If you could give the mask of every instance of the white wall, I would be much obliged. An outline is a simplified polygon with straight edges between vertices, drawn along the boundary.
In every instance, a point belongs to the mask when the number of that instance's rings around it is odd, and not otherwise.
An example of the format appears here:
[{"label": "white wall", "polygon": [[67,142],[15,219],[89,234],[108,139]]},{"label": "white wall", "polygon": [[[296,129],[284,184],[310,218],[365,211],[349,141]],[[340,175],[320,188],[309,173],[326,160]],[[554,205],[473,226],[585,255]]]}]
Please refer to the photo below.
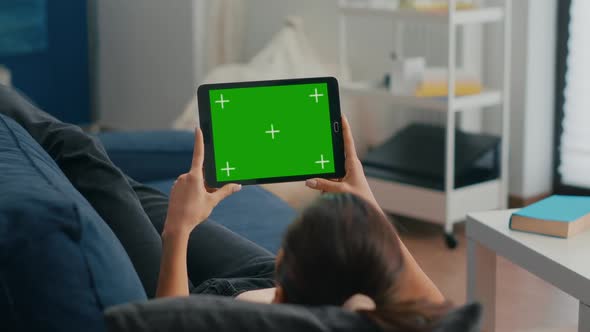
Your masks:
[{"label": "white wall", "polygon": [[[553,138],[556,31],[556,5],[558,0],[513,0],[512,36],[511,106],[510,155],[510,194],[524,198],[529,198],[550,192],[552,188]],[[485,51],[488,61],[485,73],[489,81],[496,82],[501,79],[501,72],[493,63],[493,59],[501,56],[501,50],[489,46]],[[502,29],[488,29],[486,36],[490,41],[490,45],[494,45],[501,37]],[[485,123],[488,130],[495,131],[499,126],[499,118],[486,114]]]},{"label": "white wall", "polygon": [[521,130],[523,135],[522,166],[523,183],[518,194],[523,197],[530,197],[548,192],[552,189],[554,121],[555,58],[556,50],[557,0],[529,0],[527,52],[526,61],[526,87],[524,95],[524,113],[523,126]]},{"label": "white wall", "polygon": [[[509,145],[510,149],[509,162],[509,194],[521,196],[524,181],[523,162],[523,134],[525,102],[524,97],[526,89],[526,64],[527,50],[526,43],[528,36],[528,0],[512,1],[512,18],[511,65],[510,82],[511,86],[510,107],[510,130]],[[484,80],[493,85],[501,84],[502,79],[502,69],[497,60],[503,56],[501,45],[503,37],[503,27],[495,25],[488,25],[485,30],[484,37],[485,41],[484,46]],[[499,112],[485,112],[484,117],[484,130],[491,133],[498,133],[501,126]],[[501,5],[503,0],[487,1],[492,5]]]},{"label": "white wall", "polygon": [[98,77],[97,108],[101,124],[121,128],[145,129],[169,127],[175,117],[182,112],[186,104],[195,93],[197,84],[194,25],[194,0],[163,1],[159,0],[101,0],[97,2],[98,46]]}]

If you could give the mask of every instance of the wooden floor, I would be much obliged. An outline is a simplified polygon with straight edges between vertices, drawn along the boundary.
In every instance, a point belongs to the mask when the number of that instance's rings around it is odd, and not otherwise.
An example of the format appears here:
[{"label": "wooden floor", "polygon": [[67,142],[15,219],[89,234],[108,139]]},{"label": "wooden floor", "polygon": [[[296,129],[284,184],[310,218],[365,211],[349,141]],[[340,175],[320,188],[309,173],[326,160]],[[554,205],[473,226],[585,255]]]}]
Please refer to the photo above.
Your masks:
[{"label": "wooden floor", "polygon": [[[500,259],[498,277],[498,290],[497,323],[498,331],[534,331],[545,332],[577,331],[578,304],[576,300],[558,289],[504,259]],[[441,227],[413,220],[394,218],[404,242],[425,271],[439,287],[446,297],[456,304],[463,304],[466,300],[466,244],[463,224],[458,224],[456,228],[459,242],[459,246],[454,250],[447,249],[443,240]]]}]

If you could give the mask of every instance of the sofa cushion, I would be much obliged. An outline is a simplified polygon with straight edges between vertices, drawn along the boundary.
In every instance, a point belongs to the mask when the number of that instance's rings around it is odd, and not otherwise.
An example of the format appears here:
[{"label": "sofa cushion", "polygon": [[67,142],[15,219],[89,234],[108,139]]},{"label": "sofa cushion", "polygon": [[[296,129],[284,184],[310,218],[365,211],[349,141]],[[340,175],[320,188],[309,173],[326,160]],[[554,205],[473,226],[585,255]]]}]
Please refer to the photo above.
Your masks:
[{"label": "sofa cushion", "polygon": [[170,179],[188,171],[192,161],[194,138],[194,133],[189,131],[167,130],[159,131],[113,132],[102,133],[98,135],[108,153],[110,159],[129,176],[140,182]]},{"label": "sofa cushion", "polygon": [[103,331],[105,327],[102,314],[105,308],[122,303],[145,300],[146,296],[136,273],[122,246],[107,225],[70,183],[55,163],[24,129],[10,119],[0,115],[0,310],[3,327],[9,326],[8,330],[45,331]]},{"label": "sofa cushion", "polygon": [[[308,332],[349,331],[381,331],[375,324],[362,315],[346,311],[334,306],[310,307],[283,304],[277,305],[250,303],[222,297],[206,295],[194,295],[190,297],[154,300],[144,303],[122,305],[110,308],[105,313],[108,330],[112,332],[199,331],[218,331],[222,332],[245,331],[269,332],[271,331],[292,332],[304,331]],[[471,304],[453,311],[442,320],[432,332],[478,332],[481,315],[481,308],[479,304]]]},{"label": "sofa cushion", "polygon": [[[210,219],[215,221],[246,238],[256,243],[271,252],[276,253],[280,247],[282,237],[288,226],[296,216],[296,211],[285,202],[272,193],[258,186],[244,186],[240,191],[221,201],[211,214]],[[174,180],[165,180],[145,183],[167,194],[168,195],[173,184]]]},{"label": "sofa cushion", "polygon": [[337,307],[320,307],[310,308],[294,305],[275,305],[252,303],[235,300],[231,298],[208,295],[193,295],[189,297],[153,300],[146,303],[121,305],[108,309],[105,314],[108,330],[112,332],[167,331],[183,332],[187,331],[211,331],[226,332],[249,331],[265,332],[269,331],[294,332],[304,331],[308,332],[345,331],[380,331],[371,321],[359,315],[344,311]]}]

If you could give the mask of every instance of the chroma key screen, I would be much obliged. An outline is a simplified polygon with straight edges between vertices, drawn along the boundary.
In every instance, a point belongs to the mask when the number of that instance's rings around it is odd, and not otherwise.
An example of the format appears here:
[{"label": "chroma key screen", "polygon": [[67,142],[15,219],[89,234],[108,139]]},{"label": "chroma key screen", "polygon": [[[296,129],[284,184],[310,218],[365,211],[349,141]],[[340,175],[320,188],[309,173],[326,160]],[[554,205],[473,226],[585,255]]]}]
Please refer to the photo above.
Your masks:
[{"label": "chroma key screen", "polygon": [[333,157],[332,138],[332,130],[329,107],[328,88],[326,83],[221,89],[209,91],[216,177],[218,181],[226,181],[330,173],[335,172]]}]

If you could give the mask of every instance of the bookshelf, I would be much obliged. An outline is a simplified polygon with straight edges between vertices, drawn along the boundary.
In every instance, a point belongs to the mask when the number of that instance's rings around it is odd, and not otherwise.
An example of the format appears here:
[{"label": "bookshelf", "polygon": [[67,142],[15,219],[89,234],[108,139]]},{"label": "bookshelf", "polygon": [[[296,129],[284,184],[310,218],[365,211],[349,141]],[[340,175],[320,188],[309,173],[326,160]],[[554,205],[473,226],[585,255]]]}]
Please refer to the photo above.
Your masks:
[{"label": "bookshelf", "polygon": [[[430,98],[392,95],[385,87],[378,87],[362,81],[343,83],[341,89],[350,95],[369,96],[373,98],[382,98],[401,108],[412,108],[446,113],[445,129],[444,176],[444,191],[390,180],[378,177],[368,176],[369,183],[380,205],[385,211],[443,225],[446,245],[450,248],[456,247],[457,243],[454,233],[454,225],[464,220],[467,213],[476,211],[507,208],[508,170],[509,111],[510,73],[511,0],[503,0],[503,5],[499,6],[463,9],[456,9],[457,0],[449,0],[447,10],[430,10],[375,8],[348,5],[346,1],[341,0],[339,7],[339,39],[340,63],[344,73],[348,65],[348,41],[347,19],[352,16],[393,20],[399,28],[408,22],[420,22],[438,29],[442,26],[448,30],[447,51],[447,83],[449,87],[455,86],[457,66],[457,28],[463,25],[478,24],[503,24],[503,34],[500,47],[502,51],[502,73],[501,86],[485,89],[479,94],[456,96],[451,88],[446,98]],[[459,113],[478,111],[496,110],[501,112],[501,123],[499,163],[499,170],[497,178],[457,188],[455,184],[455,152],[456,118]],[[403,34],[397,34],[397,38],[404,38]],[[398,39],[396,49],[401,44]],[[379,38],[392,37],[385,35]]]}]

